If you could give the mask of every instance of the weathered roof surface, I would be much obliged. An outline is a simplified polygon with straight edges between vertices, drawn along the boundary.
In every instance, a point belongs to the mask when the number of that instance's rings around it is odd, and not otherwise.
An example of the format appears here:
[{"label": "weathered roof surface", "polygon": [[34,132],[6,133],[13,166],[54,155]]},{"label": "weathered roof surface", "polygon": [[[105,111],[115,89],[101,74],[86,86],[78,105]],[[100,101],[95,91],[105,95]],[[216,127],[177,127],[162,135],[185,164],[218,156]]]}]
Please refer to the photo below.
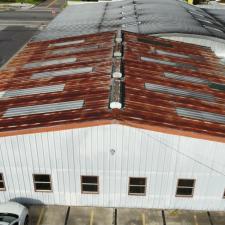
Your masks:
[{"label": "weathered roof surface", "polygon": [[[1,97],[0,100],[0,132],[28,129],[60,125],[69,123],[108,119],[110,115],[108,108],[108,99],[112,66],[112,57],[115,32],[97,34],[79,37],[73,37],[64,39],[42,42],[30,43],[8,64],[6,70],[0,72],[1,79],[0,84]],[[53,105],[53,109],[49,109],[49,104],[61,103],[62,107]],[[80,106],[77,101],[84,101],[83,107],[76,108],[77,104]],[[42,112],[31,114],[28,112],[38,110]],[[14,97],[10,97],[9,91],[14,92]],[[22,107],[37,106],[36,109],[32,108],[21,108]],[[66,59],[77,59],[74,61],[68,61],[66,64]],[[10,116],[10,110],[14,112],[14,116]],[[30,88],[36,88],[39,87],[39,90],[33,90]],[[17,116],[15,116],[15,108],[17,108]],[[70,110],[71,104],[76,104]],[[24,115],[18,115],[18,111]],[[53,92],[45,93],[48,90]],[[17,91],[17,96],[15,96],[15,91]],[[18,97],[18,88],[20,95]],[[66,101],[69,104],[65,105]],[[44,109],[47,112],[43,113]]]},{"label": "weathered roof surface", "polygon": [[61,129],[117,123],[153,130],[221,141],[225,141],[225,68],[219,61],[211,50],[205,47],[162,39],[150,36],[127,32],[123,32],[123,57],[121,63],[122,80],[126,91],[122,91],[123,109],[109,109],[110,90],[112,81],[111,77],[114,63],[115,43],[116,31],[96,34],[72,37],[40,42],[30,43],[10,62],[5,70],[0,73],[1,78],[0,87],[0,136]]},{"label": "weathered roof surface", "polygon": [[111,2],[106,2],[94,4],[86,4],[71,6],[68,7],[48,25],[47,29],[44,30],[34,38],[34,41],[47,40],[75,35],[88,34],[114,30],[120,28],[127,31],[145,34],[181,33],[209,36],[225,39],[225,29],[223,24],[216,17],[197,7],[187,4],[183,1],[179,0],[139,0],[135,1],[131,0],[123,0],[125,1]]}]

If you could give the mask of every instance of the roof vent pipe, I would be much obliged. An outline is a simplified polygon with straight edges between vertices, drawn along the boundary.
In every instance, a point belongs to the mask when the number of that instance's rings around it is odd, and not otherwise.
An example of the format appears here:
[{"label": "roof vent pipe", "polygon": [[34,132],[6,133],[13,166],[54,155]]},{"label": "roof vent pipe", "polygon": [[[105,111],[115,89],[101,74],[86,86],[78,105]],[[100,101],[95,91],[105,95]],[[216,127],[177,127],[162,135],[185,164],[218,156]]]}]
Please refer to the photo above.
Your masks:
[{"label": "roof vent pipe", "polygon": [[120,28],[117,32],[117,34],[115,40],[114,55],[112,56],[117,57],[122,57],[121,45],[122,41],[121,31]]},{"label": "roof vent pipe", "polygon": [[110,94],[110,103],[109,107],[112,109],[121,109],[123,105],[122,102],[122,98],[123,82],[121,80],[117,79],[113,79],[112,82]]},{"label": "roof vent pipe", "polygon": [[123,76],[121,70],[121,58],[114,58],[113,63],[113,64],[112,78],[121,78]]}]

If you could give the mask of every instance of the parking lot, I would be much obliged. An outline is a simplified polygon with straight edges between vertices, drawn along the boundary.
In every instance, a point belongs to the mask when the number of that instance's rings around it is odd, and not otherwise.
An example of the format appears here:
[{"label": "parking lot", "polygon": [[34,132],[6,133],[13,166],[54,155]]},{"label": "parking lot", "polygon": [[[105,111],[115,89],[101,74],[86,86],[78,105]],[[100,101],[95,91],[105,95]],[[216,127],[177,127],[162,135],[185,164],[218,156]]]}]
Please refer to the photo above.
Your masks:
[{"label": "parking lot", "polygon": [[178,210],[164,210],[142,209],[128,209],[123,208],[115,209],[111,208],[81,207],[55,206],[29,206],[30,218],[30,225],[225,225],[225,212],[206,212]]}]

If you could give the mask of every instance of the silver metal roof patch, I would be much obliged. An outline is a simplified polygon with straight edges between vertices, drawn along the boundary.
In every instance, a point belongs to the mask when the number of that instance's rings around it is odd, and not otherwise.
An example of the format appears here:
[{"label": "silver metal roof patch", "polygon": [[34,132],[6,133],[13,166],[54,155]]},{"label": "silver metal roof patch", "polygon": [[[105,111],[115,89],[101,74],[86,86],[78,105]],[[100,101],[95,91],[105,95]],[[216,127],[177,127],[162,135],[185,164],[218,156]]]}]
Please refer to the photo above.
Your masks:
[{"label": "silver metal roof patch", "polygon": [[84,100],[76,100],[78,101],[74,101],[60,102],[48,104],[36,105],[20,107],[10,108],[6,111],[3,115],[4,118],[21,116],[25,116],[37,114],[42,114],[54,112],[58,112],[62,111],[73,110],[82,108],[84,104]]}]

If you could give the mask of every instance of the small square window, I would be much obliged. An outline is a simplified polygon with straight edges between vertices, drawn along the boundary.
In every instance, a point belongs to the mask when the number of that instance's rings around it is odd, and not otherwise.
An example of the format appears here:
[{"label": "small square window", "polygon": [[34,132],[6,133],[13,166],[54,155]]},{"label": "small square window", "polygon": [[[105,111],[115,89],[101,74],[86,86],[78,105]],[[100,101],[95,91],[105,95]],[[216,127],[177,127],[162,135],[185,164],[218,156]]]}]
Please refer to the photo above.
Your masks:
[{"label": "small square window", "polygon": [[6,190],[5,185],[3,174],[4,173],[0,173],[0,191],[5,191]]},{"label": "small square window", "polygon": [[81,176],[81,192],[84,193],[97,194],[99,191],[99,180],[98,176]]},{"label": "small square window", "polygon": [[177,185],[176,196],[181,197],[192,197],[194,192],[195,182],[195,180],[193,179],[178,179]]},{"label": "small square window", "polygon": [[33,178],[34,186],[35,191],[45,192],[46,191],[52,191],[51,175],[47,174],[33,174]]},{"label": "small square window", "polygon": [[146,178],[130,177],[129,180],[129,195],[145,195],[146,193]]}]

